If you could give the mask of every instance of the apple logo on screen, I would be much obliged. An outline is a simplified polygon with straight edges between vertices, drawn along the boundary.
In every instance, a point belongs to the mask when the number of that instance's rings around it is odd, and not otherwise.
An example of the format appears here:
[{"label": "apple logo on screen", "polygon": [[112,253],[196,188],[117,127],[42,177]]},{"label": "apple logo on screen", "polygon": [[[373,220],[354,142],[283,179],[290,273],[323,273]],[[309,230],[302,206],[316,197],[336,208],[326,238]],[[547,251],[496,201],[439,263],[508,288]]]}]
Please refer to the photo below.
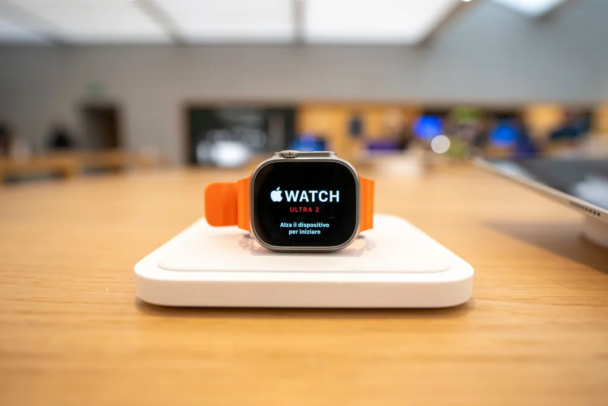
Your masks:
[{"label": "apple logo on screen", "polygon": [[282,194],[282,190],[281,192],[280,187],[277,187],[277,189],[272,191],[270,195],[272,201],[275,202],[281,202],[283,199]]}]

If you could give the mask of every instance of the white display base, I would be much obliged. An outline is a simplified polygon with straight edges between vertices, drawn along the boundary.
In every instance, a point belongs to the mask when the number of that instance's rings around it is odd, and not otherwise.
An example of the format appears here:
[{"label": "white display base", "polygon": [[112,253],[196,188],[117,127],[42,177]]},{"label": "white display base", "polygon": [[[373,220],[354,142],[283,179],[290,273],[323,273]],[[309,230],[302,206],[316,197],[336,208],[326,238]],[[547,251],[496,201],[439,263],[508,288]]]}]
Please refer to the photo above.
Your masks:
[{"label": "white display base", "polygon": [[473,267],[403,219],[386,215],[375,215],[374,229],[367,231],[346,249],[332,253],[275,253],[263,248],[245,232],[235,227],[213,228],[201,219],[135,265],[137,295],[142,300],[153,304],[171,306],[244,307],[310,307],[333,308],[433,308],[459,305],[469,300],[472,292]]},{"label": "white display base", "polygon": [[590,241],[602,247],[608,248],[608,224],[590,217],[586,215],[584,226],[583,233],[586,238]]}]

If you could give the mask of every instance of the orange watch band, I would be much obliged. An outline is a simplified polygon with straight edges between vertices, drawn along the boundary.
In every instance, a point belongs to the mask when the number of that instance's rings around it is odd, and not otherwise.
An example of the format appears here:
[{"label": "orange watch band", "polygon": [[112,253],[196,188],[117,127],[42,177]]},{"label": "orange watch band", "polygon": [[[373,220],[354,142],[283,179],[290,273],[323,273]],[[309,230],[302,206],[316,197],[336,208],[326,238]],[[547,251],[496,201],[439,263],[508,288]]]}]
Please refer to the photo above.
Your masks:
[{"label": "orange watch band", "polygon": [[373,228],[374,200],[374,193],[375,181],[370,179],[359,177],[360,181],[360,221],[359,232],[365,231]]},{"label": "orange watch band", "polygon": [[223,182],[210,184],[206,187],[204,196],[205,208],[205,216],[209,225],[216,227],[229,226],[237,225],[239,228],[250,231],[249,204],[250,197],[249,193],[250,181],[250,177],[233,182]]},{"label": "orange watch band", "polygon": [[[205,216],[209,225],[216,227],[228,226],[232,226],[236,225],[243,230],[251,231],[250,218],[250,186],[251,176],[234,182],[223,182],[210,184],[206,187],[204,199],[205,205]],[[374,187],[375,183],[373,180],[360,177],[360,232],[373,228],[374,198]]]},{"label": "orange watch band", "polygon": [[238,227],[244,230],[251,231],[250,212],[250,185],[251,177],[246,177],[248,178],[241,179],[236,182],[237,187],[238,205],[238,221],[237,223]]}]

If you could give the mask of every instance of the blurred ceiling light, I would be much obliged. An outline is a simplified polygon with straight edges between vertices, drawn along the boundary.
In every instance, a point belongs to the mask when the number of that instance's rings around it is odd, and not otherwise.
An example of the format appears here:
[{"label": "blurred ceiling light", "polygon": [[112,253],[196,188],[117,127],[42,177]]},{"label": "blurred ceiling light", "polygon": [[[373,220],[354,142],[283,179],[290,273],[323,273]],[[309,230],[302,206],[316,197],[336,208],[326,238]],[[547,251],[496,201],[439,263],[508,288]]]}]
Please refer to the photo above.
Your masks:
[{"label": "blurred ceiling light", "polygon": [[294,27],[293,4],[292,0],[263,0],[259,1],[237,0],[153,0],[153,2],[171,18],[179,28],[181,35],[187,42],[198,43],[216,43],[220,42],[247,43],[257,42],[280,43],[286,43],[294,41]]},{"label": "blurred ceiling light", "polygon": [[[138,8],[136,2],[120,0],[20,0],[14,4],[27,13],[57,28],[58,32],[48,33],[68,42],[79,43],[165,43],[169,41],[162,28]],[[41,32],[48,30],[48,27],[31,27],[35,29],[39,28]]]},{"label": "blurred ceiling light", "polygon": [[0,44],[39,44],[44,45],[48,43],[41,38],[26,29],[19,26],[8,21],[0,19]]},{"label": "blurred ceiling light", "polygon": [[449,150],[451,144],[450,140],[447,136],[443,135],[439,135],[435,137],[434,137],[431,142],[431,148],[435,153],[439,154],[443,154]]},{"label": "blurred ceiling light", "polygon": [[539,17],[552,10],[552,9],[565,2],[567,0],[493,0],[494,2],[502,4],[508,7],[525,14],[526,15],[532,17]]},{"label": "blurred ceiling light", "polygon": [[457,0],[306,0],[304,4],[304,37],[306,42],[321,44],[338,44],[342,43],[359,44],[415,44],[424,40],[433,30],[461,1]]}]

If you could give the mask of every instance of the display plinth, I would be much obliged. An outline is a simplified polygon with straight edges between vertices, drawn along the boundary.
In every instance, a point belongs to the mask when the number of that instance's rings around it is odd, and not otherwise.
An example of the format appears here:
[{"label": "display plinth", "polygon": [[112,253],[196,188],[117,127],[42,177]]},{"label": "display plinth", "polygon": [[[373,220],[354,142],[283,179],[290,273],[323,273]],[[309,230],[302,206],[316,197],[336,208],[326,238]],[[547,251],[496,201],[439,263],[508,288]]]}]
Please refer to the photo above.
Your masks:
[{"label": "display plinth", "polygon": [[235,227],[217,228],[210,227],[203,218],[139,262],[135,267],[137,295],[141,300],[158,305],[175,306],[236,307],[305,307],[328,308],[433,308],[459,305],[469,300],[472,292],[473,267],[403,219],[387,215],[375,215],[374,229],[367,231],[346,249],[332,253],[277,253],[266,250],[245,232]]}]

